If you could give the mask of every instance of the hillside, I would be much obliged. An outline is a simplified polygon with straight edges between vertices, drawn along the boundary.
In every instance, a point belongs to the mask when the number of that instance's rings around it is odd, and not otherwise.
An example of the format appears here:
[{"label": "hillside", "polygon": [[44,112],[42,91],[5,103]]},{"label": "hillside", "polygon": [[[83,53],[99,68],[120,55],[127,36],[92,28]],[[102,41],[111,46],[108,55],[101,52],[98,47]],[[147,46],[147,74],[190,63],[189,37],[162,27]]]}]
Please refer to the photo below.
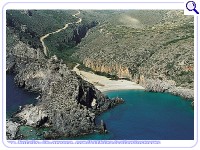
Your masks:
[{"label": "hillside", "polygon": [[36,48],[41,48],[41,44],[38,38],[50,31],[54,31],[67,22],[71,22],[75,21],[76,18],[72,17],[73,12],[75,11],[69,11],[67,12],[60,10],[14,10],[7,10],[6,15],[7,23],[7,27],[14,29],[16,34],[19,35],[20,40],[24,42],[24,43],[28,43],[31,47]]},{"label": "hillside", "polygon": [[[138,83],[142,84],[149,79],[165,81],[183,87],[193,89],[194,73],[193,68],[194,56],[193,52],[194,46],[194,36],[193,17],[188,16],[184,16],[182,11],[143,11],[143,14],[139,11],[126,11],[119,15],[118,19],[114,16],[114,23],[111,18],[108,22],[102,22],[101,24],[90,30],[88,34],[77,47],[78,50],[73,54],[73,57],[77,58],[87,67],[95,71],[104,72],[112,75],[116,75],[121,78],[128,78]],[[145,13],[148,20],[144,19]],[[128,21],[122,21],[123,20],[130,20]],[[147,21],[152,19],[152,21]]]},{"label": "hillside", "polygon": [[[61,59],[70,66],[72,62],[73,65],[74,60],[71,60],[70,56],[74,52],[74,48],[81,40],[85,35],[90,28],[94,27],[98,22],[95,20],[93,15],[87,15],[87,11],[85,16],[80,24],[75,24],[79,18],[72,15],[77,14],[77,10],[20,10],[7,10],[6,15],[7,23],[7,27],[18,37],[20,41],[26,44],[31,48],[43,50],[43,47],[40,38],[48,33],[50,33],[62,28],[65,24],[70,23],[68,29],[53,35],[51,35],[45,39],[45,44],[47,45],[50,57],[56,55]],[[8,40],[13,37],[8,31]]]},{"label": "hillside", "polygon": [[[193,66],[193,44],[194,36],[193,17],[184,15],[182,11],[172,10],[86,10],[80,10],[80,14],[73,16],[78,11],[72,10],[7,10],[7,27],[9,31],[7,35],[7,41],[12,41],[12,33],[19,38],[19,40],[32,48],[37,49],[40,54],[43,49],[40,39],[40,37],[46,34],[57,30],[63,27],[66,23],[70,23],[67,29],[55,34],[52,34],[44,40],[49,52],[49,57],[55,55],[64,61],[71,70],[76,63],[80,63],[83,69],[92,70],[100,74],[115,78],[126,78],[145,86],[148,80],[157,80],[166,82],[170,84],[186,88],[193,89],[193,81],[194,75]],[[75,23],[80,17],[82,21],[79,23]]]}]

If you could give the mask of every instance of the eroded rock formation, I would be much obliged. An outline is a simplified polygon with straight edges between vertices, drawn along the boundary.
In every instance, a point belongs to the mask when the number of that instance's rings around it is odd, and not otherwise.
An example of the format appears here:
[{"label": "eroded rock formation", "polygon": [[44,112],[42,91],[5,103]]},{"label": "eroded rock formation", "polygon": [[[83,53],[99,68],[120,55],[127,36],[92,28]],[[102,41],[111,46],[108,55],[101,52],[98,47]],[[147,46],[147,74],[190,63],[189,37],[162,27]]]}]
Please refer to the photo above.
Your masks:
[{"label": "eroded rock formation", "polygon": [[18,130],[18,128],[20,124],[17,123],[10,120],[7,120],[6,123],[6,135],[7,139],[14,140]]},{"label": "eroded rock formation", "polygon": [[74,72],[69,70],[67,66],[55,56],[49,59],[30,59],[20,58],[17,56],[13,57],[10,57],[15,64],[13,69],[17,74],[15,77],[15,81],[17,85],[25,88],[30,91],[39,92],[41,95],[41,97],[36,105],[27,105],[18,113],[14,116],[20,119],[23,125],[27,125],[35,127],[39,127],[44,126],[51,127],[54,132],[54,136],[52,137],[50,132],[47,137],[51,138],[59,136],[79,136],[77,135],[92,133],[96,127],[95,121],[95,117],[99,114],[113,107],[118,104],[123,103],[122,99],[116,99],[111,100],[105,96],[91,84],[83,80]]},{"label": "eroded rock formation", "polygon": [[83,59],[83,63],[86,67],[90,68],[95,71],[104,72],[112,75],[116,75],[120,78],[127,78],[131,79],[132,77],[131,73],[130,72],[128,67],[117,63],[114,63],[110,65],[109,64],[105,64],[104,62],[96,60],[97,61],[93,61],[89,59],[85,59],[84,61]]}]

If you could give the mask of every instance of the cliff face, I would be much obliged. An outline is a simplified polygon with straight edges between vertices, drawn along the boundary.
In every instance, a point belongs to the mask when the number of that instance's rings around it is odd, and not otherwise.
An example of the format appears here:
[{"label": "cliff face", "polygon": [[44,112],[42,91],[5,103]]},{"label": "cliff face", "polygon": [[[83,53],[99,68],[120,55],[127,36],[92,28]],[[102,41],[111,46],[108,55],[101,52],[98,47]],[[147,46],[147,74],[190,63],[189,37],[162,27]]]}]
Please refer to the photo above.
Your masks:
[{"label": "cliff face", "polygon": [[15,78],[16,84],[28,90],[42,93],[41,96],[36,106],[30,105],[24,107],[16,116],[20,118],[21,122],[26,125],[37,127],[46,126],[51,126],[57,134],[59,136],[77,136],[79,135],[93,132],[96,127],[95,122],[95,116],[101,113],[117,104],[117,102],[110,100],[106,97],[91,84],[83,80],[73,72],[68,69],[65,64],[62,64],[55,56],[49,60],[36,60],[29,62],[24,61],[16,62],[15,66],[20,69],[17,70],[17,74]]},{"label": "cliff face", "polygon": [[73,36],[72,34],[73,38],[72,40],[76,42],[76,44],[80,43],[82,38],[84,38],[86,35],[87,31],[93,27],[94,27],[98,24],[97,23],[96,21],[92,21],[89,23],[80,25],[75,29],[73,31]]},{"label": "cliff face", "polygon": [[[43,55],[37,55],[37,50],[30,47],[22,42],[16,36],[12,37],[14,42],[7,45],[7,72],[16,72],[15,81],[17,85],[31,91],[40,93],[40,97],[36,105],[27,105],[22,108],[20,112],[18,112],[13,118],[19,118],[20,124],[32,126],[37,128],[44,126],[52,128],[53,134],[51,132],[45,134],[45,138],[51,139],[55,138],[59,136],[76,136],[90,133],[101,129],[97,126],[95,122],[95,117],[101,113],[111,108],[120,103],[124,103],[122,99],[115,100],[111,100],[105,96],[91,84],[83,80],[74,72],[69,70],[67,66],[60,60],[55,56],[49,59],[45,59]],[[14,132],[11,137],[14,138]],[[7,131],[8,133],[11,131]]]},{"label": "cliff face", "polygon": [[[42,62],[37,61],[26,64],[27,67],[23,69],[20,69],[18,74],[16,75],[15,80],[16,84],[25,88],[32,91],[41,92],[41,98],[36,106],[26,106],[20,113],[15,116],[18,117],[27,125],[38,127],[45,125],[52,126],[55,131],[60,135],[69,136],[74,136],[85,133],[90,133],[94,128],[94,122],[95,114],[89,111],[86,107],[91,107],[90,99],[89,98],[86,106],[82,105],[78,102],[79,92],[79,88],[83,88],[85,90],[79,82],[79,79],[71,72],[67,69],[66,65],[60,65],[60,61],[52,59],[49,61],[42,60]],[[56,63],[51,61],[59,61]]]},{"label": "cliff face", "polygon": [[112,75],[116,75],[120,78],[127,78],[131,79],[132,77],[131,73],[130,72],[128,67],[124,66],[120,65],[122,64],[116,64],[118,63],[114,64],[108,65],[103,62],[96,60],[97,61],[93,61],[89,59],[85,59],[84,61],[83,59],[83,63],[86,67],[90,68],[95,71],[104,72]]},{"label": "cliff face", "polygon": [[[26,69],[22,70],[16,75],[15,80],[17,84],[23,86],[27,89],[34,91],[41,91],[42,96],[37,106],[28,107],[20,112],[18,116],[23,120],[28,120],[25,125],[39,126],[48,123],[48,126],[52,126],[53,128],[58,134],[66,136],[74,136],[85,133],[90,133],[94,128],[94,122],[95,114],[86,108],[91,107],[91,99],[83,99],[86,101],[85,105],[81,105],[81,99],[79,102],[80,96],[79,89],[83,88],[86,92],[81,95],[87,94],[87,90],[80,82],[78,78],[74,73],[69,71],[66,66],[62,64],[56,59],[50,59],[49,61],[39,62],[30,63]],[[39,112],[28,115],[27,112],[38,112],[34,110],[40,110],[44,114],[42,118],[34,116],[39,116]],[[43,121],[45,116],[47,121],[42,123],[42,119]],[[91,87],[91,92],[94,92]],[[33,114],[34,118],[30,117]],[[22,115],[26,113],[26,116]],[[32,124],[28,123],[32,121]]]}]

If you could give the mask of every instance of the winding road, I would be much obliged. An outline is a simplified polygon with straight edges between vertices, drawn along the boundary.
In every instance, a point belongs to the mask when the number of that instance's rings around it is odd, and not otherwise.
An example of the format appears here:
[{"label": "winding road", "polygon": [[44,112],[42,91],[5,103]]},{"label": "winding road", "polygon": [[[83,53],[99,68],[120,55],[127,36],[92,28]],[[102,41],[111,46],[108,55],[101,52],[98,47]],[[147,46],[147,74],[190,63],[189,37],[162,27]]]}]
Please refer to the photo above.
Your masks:
[{"label": "winding road", "polygon": [[[48,47],[45,45],[44,40],[49,36],[53,34],[61,32],[61,31],[66,29],[70,24],[73,24],[73,22],[71,23],[64,24],[66,25],[64,27],[57,30],[53,32],[48,33],[45,35],[41,37],[40,36],[40,40],[41,42],[43,47],[43,51],[46,57],[47,56],[48,58]],[[82,22],[82,19],[77,17],[78,14],[79,16],[80,12],[79,10],[76,14],[72,15],[74,17],[78,18],[78,21],[74,23],[76,23],[77,24]]]}]

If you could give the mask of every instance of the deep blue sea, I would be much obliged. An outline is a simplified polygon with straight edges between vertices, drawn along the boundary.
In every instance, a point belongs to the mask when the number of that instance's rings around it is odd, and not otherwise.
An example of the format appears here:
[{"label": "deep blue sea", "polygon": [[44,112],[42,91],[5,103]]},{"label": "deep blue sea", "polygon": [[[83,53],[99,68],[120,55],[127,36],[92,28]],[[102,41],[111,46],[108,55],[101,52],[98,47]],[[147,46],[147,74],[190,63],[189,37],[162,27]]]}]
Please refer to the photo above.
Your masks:
[{"label": "deep blue sea", "polygon": [[35,98],[39,95],[35,93],[31,93],[27,91],[22,88],[17,87],[14,82],[14,74],[7,74],[6,77],[6,113],[7,111],[6,116],[9,117],[15,112],[19,109],[19,106],[24,106],[22,105],[34,103],[36,102]]},{"label": "deep blue sea", "polygon": [[[97,117],[96,122],[99,123],[102,118],[106,124],[109,134],[94,134],[73,138],[77,140],[81,139],[100,140],[193,140],[194,136],[194,112],[191,106],[191,102],[184,99],[180,97],[165,93],[155,93],[147,92],[140,90],[126,90],[122,91],[114,91],[106,92],[105,94],[112,98],[117,96],[123,98],[126,102],[108,111]],[[15,86],[13,81],[13,77],[7,74],[7,113],[9,114],[18,109],[19,105],[35,102],[34,98],[38,95],[36,94],[30,93],[22,89]],[[21,127],[21,133],[29,133],[26,138],[29,139],[39,139],[35,134],[37,132],[33,128],[24,126],[25,127]],[[33,132],[27,132],[27,130],[33,130]],[[62,139],[67,139],[65,138],[59,138]]]}]

